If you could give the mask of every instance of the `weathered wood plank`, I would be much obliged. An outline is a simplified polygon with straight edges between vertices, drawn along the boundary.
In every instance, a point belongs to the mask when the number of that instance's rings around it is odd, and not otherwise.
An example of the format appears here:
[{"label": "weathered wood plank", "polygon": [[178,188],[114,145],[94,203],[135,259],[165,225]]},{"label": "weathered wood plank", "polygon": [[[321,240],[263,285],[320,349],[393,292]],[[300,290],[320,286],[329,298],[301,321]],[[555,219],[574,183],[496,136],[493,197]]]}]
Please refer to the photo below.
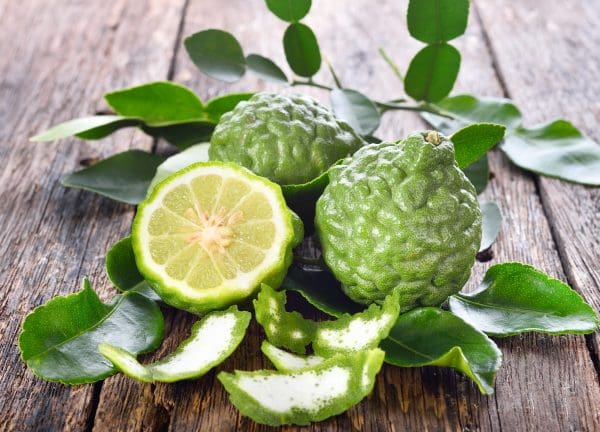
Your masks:
[{"label": "weathered wood plank", "polygon": [[31,144],[27,141],[30,136],[54,123],[94,112],[105,90],[150,80],[166,78],[183,1],[150,0],[142,6],[123,0],[104,2],[63,1],[2,2],[0,9],[0,44],[2,51],[0,62],[0,224],[0,384],[0,430],[85,430],[92,420],[96,394],[92,385],[73,388],[43,381],[33,376],[20,361],[16,343],[23,316],[33,308],[57,294],[65,294],[78,290],[82,275],[88,274],[105,299],[111,290],[104,274],[104,255],[109,245],[128,231],[134,208],[117,204],[89,193],[63,189],[57,179],[63,174],[77,168],[79,159],[103,157],[132,147],[150,149],[153,142],[138,132],[124,131],[102,142],[84,143],[74,139],[56,143]]},{"label": "weathered wood plank", "polygon": [[[600,9],[596,2],[580,2],[572,0],[565,2],[550,2],[555,5],[539,9],[539,2],[523,0],[518,7],[512,7],[508,1],[491,3],[481,2],[477,4],[505,83],[507,95],[515,100],[523,112],[526,126],[543,123],[558,117],[567,118],[596,141],[600,142],[598,123],[600,116],[599,93],[600,58],[597,54],[600,38],[596,23],[600,17]],[[586,187],[539,176],[537,181],[545,212],[552,225],[553,233],[568,280],[596,309],[600,311],[600,267],[597,262],[600,251],[600,188]],[[597,357],[600,352],[600,335],[597,331],[592,337]],[[513,38],[502,37],[509,27]],[[540,30],[532,33],[532,27]]]},{"label": "weathered wood plank", "polygon": [[[506,362],[498,377],[497,390],[495,397],[482,397],[469,381],[451,371],[437,368],[415,369],[384,368],[373,395],[347,413],[310,427],[305,430],[541,430],[594,430],[600,427],[599,418],[590,415],[600,398],[592,364],[582,337],[552,337],[530,335],[500,341]],[[345,85],[359,89],[376,98],[401,96],[402,87],[375,52],[380,45],[386,47],[403,68],[419,45],[409,40],[404,24],[405,5],[389,2],[374,4],[365,0],[357,2],[317,2],[307,20],[316,31],[324,54],[333,64]],[[104,386],[96,424],[97,430],[158,430],[166,418],[171,430],[270,430],[241,417],[227,401],[227,396],[212,372],[198,381],[173,385],[141,385],[120,377],[111,377]],[[501,155],[493,154],[491,164],[496,175],[484,197],[500,202],[505,216],[504,229],[495,250],[495,258],[491,263],[477,264],[469,287],[473,287],[490,264],[511,260],[526,261],[564,280],[557,251],[532,178],[509,165]],[[192,1],[187,14],[184,35],[209,27],[223,28],[232,32],[241,40],[247,52],[255,52],[275,58],[282,67],[285,63],[279,40],[286,25],[266,12],[262,1]],[[500,95],[501,90],[477,19],[472,18],[467,36],[457,42],[463,53],[463,68],[458,88],[479,94]],[[200,75],[182,52],[177,59],[175,80],[195,88],[204,98],[236,90],[277,88],[257,81],[250,75],[234,85],[226,85]],[[243,345],[219,370],[254,369],[270,366],[257,350],[262,336],[254,325]],[[410,114],[396,113],[387,117],[379,134],[385,138],[396,138],[424,126],[419,117]],[[174,329],[156,357],[171,350],[185,335],[193,319],[186,314],[174,313]],[[306,92],[328,102],[324,92],[302,88]],[[332,82],[326,72],[322,71],[316,81]]]}]

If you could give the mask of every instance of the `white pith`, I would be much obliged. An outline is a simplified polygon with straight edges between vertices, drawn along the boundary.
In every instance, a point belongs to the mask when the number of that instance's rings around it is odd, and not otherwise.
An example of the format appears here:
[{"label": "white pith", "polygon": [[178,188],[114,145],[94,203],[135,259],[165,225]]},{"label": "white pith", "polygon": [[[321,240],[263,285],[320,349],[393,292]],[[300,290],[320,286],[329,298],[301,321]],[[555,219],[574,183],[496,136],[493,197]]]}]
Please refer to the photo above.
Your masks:
[{"label": "white pith", "polygon": [[317,332],[318,343],[322,346],[326,346],[333,349],[346,350],[361,350],[381,338],[382,329],[389,325],[392,320],[397,319],[393,315],[386,313],[376,318],[366,319],[361,317],[351,320],[347,327],[339,329],[319,329]]},{"label": "white pith", "polygon": [[304,356],[297,355],[281,349],[264,341],[263,346],[263,351],[265,354],[278,369],[287,372],[294,371],[317,365],[326,360],[322,357],[314,355]]},{"label": "white pith", "polygon": [[225,288],[230,294],[247,295],[260,281],[260,275],[277,266],[282,258],[283,252],[282,248],[287,246],[284,239],[291,236],[291,227],[286,223],[290,216],[284,213],[285,209],[280,197],[267,185],[259,180],[244,178],[236,169],[224,166],[203,166],[200,174],[197,169],[193,169],[173,179],[159,190],[151,202],[146,205],[138,216],[138,237],[141,243],[145,245],[149,244],[152,237],[148,231],[149,222],[153,213],[164,206],[163,201],[166,195],[175,188],[181,185],[190,185],[193,179],[205,176],[216,175],[222,178],[221,187],[229,178],[245,182],[250,188],[248,194],[252,192],[259,192],[267,199],[273,214],[270,220],[275,228],[273,244],[270,249],[261,249],[266,254],[261,263],[250,272],[243,272],[238,269],[237,277],[233,279],[222,277],[223,283],[215,287],[203,289],[195,289],[191,287],[184,281],[172,278],[165,270],[166,266],[156,263],[152,257],[148,247],[140,248],[137,252],[141,254],[142,261],[148,270],[155,275],[155,280],[159,281],[162,289],[182,295],[193,301],[200,301],[204,299],[218,296]]},{"label": "white pith", "polygon": [[236,382],[237,386],[251,396],[259,404],[270,411],[278,413],[290,413],[294,409],[313,413],[319,411],[337,399],[344,396],[348,393],[351,376],[351,372],[349,368],[335,365],[327,369],[319,371],[308,370],[291,374],[255,374],[238,376]]}]

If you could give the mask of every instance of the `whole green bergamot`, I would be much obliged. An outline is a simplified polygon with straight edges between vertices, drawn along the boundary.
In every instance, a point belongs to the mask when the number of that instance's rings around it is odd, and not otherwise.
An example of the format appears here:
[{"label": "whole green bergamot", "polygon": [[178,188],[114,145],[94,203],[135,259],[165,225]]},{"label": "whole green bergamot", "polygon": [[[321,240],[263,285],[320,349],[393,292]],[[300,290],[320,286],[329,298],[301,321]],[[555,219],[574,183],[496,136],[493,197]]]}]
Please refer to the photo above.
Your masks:
[{"label": "whole green bergamot", "polygon": [[331,111],[312,98],[302,95],[283,95],[271,93],[257,93],[247,101],[241,102],[231,111],[222,116],[212,135],[209,153],[210,159],[233,162],[246,168],[281,185],[300,184],[307,183],[322,174],[333,164],[339,160],[352,154],[366,143],[347,123],[335,118]]},{"label": "whole green bergamot", "polygon": [[481,239],[481,214],[474,187],[455,162],[453,144],[439,133],[430,131],[412,135],[396,143],[386,142],[366,146],[330,170],[330,182],[317,203],[315,223],[326,263],[343,286],[347,295],[357,302],[367,304],[381,301],[393,291],[399,291],[402,312],[420,306],[436,306],[461,289],[469,277]]}]

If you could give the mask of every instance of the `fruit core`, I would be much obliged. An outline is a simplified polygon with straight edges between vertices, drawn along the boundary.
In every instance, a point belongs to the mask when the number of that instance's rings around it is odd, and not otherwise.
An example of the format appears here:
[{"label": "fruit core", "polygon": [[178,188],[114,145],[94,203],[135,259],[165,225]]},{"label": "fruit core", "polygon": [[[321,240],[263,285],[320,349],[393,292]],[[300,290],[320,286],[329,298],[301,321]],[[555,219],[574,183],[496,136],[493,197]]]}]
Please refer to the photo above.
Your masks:
[{"label": "fruit core", "polygon": [[185,216],[198,226],[198,229],[189,234],[186,239],[190,243],[198,242],[203,249],[210,253],[217,253],[224,254],[228,246],[232,243],[234,234],[232,226],[239,223],[243,220],[243,211],[236,211],[229,214],[225,208],[221,207],[216,213],[211,213],[194,208],[186,209]]}]

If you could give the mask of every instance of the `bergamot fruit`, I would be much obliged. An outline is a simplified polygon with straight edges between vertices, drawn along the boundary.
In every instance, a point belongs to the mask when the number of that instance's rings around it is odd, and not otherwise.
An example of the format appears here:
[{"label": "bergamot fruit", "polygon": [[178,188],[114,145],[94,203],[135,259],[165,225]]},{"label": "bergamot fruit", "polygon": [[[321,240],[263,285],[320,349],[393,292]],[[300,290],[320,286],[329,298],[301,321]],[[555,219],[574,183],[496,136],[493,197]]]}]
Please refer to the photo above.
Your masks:
[{"label": "bergamot fruit", "polygon": [[271,93],[257,93],[250,100],[241,102],[231,111],[222,116],[212,135],[209,155],[211,160],[229,161],[245,167],[257,174],[281,185],[303,184],[309,182],[324,173],[329,167],[340,159],[349,156],[365,144],[362,138],[346,123],[335,118],[331,111],[313,99],[303,95],[283,95]]},{"label": "bergamot fruit", "polygon": [[301,237],[301,224],[287,207],[279,186],[237,165],[219,162],[200,162],[192,165],[170,176],[157,185],[147,199],[140,205],[132,226],[132,244],[137,265],[141,273],[165,302],[175,307],[198,313],[204,313],[240,302],[255,293],[263,282],[275,287],[280,285],[292,260],[292,249]]},{"label": "bergamot fruit", "polygon": [[422,132],[395,143],[385,142],[364,147],[352,157],[333,167],[329,172],[330,182],[317,204],[315,223],[326,263],[343,286],[347,295],[357,302],[365,304],[380,302],[389,294],[395,291],[400,293],[401,312],[420,306],[436,306],[461,289],[469,277],[481,240],[481,215],[474,187],[455,162],[453,144],[436,132]]}]

